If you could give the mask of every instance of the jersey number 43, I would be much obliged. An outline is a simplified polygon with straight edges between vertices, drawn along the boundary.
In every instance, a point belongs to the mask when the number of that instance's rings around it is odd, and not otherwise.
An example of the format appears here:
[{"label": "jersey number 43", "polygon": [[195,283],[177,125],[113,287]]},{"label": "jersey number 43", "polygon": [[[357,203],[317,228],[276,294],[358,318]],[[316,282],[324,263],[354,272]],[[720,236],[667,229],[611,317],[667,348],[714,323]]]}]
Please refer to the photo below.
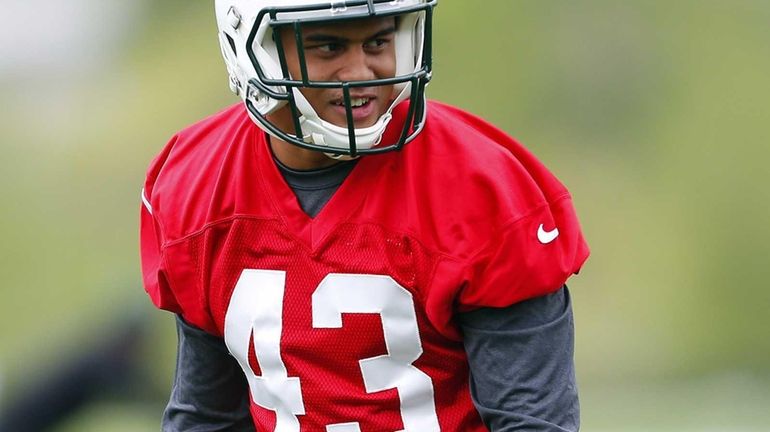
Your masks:
[{"label": "jersey number 43", "polygon": [[[431,432],[440,430],[436,414],[432,382],[429,376],[412,364],[423,354],[412,294],[389,276],[332,273],[326,276],[312,294],[312,324],[314,328],[342,328],[342,313],[380,314],[388,354],[359,360],[366,393],[372,393],[389,389],[397,389],[400,401],[400,412],[405,431]],[[233,356],[237,359],[247,378],[254,403],[277,414],[275,432],[300,432],[298,416],[305,415],[306,409],[303,401],[301,377],[289,377],[281,353],[282,318],[286,273],[282,271],[247,269],[242,272],[231,298],[225,320],[225,342]],[[361,432],[358,422],[341,419],[339,423],[326,425],[326,432]],[[248,363],[249,344],[252,340],[261,375],[257,376]]]}]

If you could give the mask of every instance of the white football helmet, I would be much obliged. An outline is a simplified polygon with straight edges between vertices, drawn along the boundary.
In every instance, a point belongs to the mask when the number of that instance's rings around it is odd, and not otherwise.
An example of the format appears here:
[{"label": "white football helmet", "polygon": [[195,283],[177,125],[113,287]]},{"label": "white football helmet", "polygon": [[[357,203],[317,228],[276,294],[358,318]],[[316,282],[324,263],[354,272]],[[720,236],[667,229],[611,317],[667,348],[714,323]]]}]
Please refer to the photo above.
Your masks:
[{"label": "white football helmet", "polygon": [[[221,48],[228,72],[231,90],[243,99],[251,117],[266,132],[284,141],[306,148],[324,152],[332,156],[351,156],[397,150],[417,136],[422,129],[426,118],[425,88],[431,78],[431,42],[432,12],[438,0],[355,0],[341,1],[305,0],[214,0]],[[398,16],[396,33],[394,39],[396,54],[396,75],[391,78],[357,81],[311,81],[306,75],[305,57],[300,40],[298,54],[303,77],[291,77],[287,69],[284,49],[279,38],[272,36],[281,27],[293,28],[293,32],[300,32],[303,25],[344,21],[382,16]],[[347,119],[352,119],[350,87],[393,86],[392,104],[371,127],[356,128],[350,120],[345,128],[321,119],[300,90],[304,88],[342,88]],[[393,142],[381,143],[384,132],[392,118],[393,109],[407,99],[409,107],[398,139]],[[294,118],[294,132],[284,131],[266,117],[287,104]]]}]

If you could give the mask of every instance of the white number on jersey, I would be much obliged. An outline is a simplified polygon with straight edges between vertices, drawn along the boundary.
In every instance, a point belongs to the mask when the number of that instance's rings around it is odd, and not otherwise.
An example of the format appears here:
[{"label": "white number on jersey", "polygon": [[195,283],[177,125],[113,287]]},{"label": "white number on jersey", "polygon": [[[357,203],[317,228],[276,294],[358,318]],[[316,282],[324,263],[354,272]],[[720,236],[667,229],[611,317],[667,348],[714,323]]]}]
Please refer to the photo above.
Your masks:
[{"label": "white number on jersey", "polygon": [[[433,386],[430,377],[413,365],[423,352],[419,334],[412,295],[390,277],[378,275],[328,274],[312,295],[312,320],[314,328],[342,328],[342,313],[380,314],[388,354],[359,360],[366,392],[371,393],[394,388],[398,390],[401,415],[405,429],[399,432],[428,432],[440,430],[435,410]],[[300,432],[298,416],[305,414],[299,377],[289,377],[281,356],[282,309],[285,285],[285,272],[247,269],[243,271],[231,298],[225,321],[225,342],[247,376],[253,401],[260,406],[276,413],[276,432]],[[352,421],[326,425],[327,432],[360,432],[359,423]],[[252,337],[255,351],[262,375],[256,376],[248,363],[249,343]]]}]

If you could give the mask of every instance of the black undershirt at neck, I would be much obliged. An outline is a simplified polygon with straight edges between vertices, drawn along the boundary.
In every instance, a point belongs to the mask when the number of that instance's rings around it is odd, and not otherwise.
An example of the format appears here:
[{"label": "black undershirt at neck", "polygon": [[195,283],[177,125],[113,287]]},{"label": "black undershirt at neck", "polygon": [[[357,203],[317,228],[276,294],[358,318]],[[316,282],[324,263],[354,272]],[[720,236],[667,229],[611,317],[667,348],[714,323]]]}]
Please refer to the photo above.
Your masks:
[{"label": "black undershirt at neck", "polygon": [[276,158],[274,158],[281,174],[289,186],[294,192],[303,211],[311,217],[315,217],[327,203],[356,165],[357,160],[341,161],[331,166],[312,170],[298,170],[287,167]]}]

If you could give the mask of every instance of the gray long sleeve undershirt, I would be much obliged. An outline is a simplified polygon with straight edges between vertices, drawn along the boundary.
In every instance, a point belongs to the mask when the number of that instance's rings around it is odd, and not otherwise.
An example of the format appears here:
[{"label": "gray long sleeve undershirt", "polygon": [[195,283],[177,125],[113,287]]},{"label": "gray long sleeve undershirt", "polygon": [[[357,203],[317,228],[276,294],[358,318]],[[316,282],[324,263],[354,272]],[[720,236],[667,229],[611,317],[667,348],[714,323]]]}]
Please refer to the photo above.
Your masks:
[{"label": "gray long sleeve undershirt", "polygon": [[[457,320],[462,330],[471,373],[471,397],[485,424],[493,432],[527,431],[532,432],[557,431],[577,431],[579,427],[579,404],[573,363],[574,329],[570,297],[566,286],[553,294],[532,299],[501,309],[486,308],[459,314]],[[223,340],[193,327],[177,317],[177,326],[179,338],[177,365],[170,400],[163,415],[162,428],[163,432],[182,432],[255,431],[249,414],[247,384],[238,364],[229,354]],[[277,164],[288,184],[294,191],[303,210],[312,217],[320,211],[355,165],[354,160],[316,171],[296,171]]]}]

